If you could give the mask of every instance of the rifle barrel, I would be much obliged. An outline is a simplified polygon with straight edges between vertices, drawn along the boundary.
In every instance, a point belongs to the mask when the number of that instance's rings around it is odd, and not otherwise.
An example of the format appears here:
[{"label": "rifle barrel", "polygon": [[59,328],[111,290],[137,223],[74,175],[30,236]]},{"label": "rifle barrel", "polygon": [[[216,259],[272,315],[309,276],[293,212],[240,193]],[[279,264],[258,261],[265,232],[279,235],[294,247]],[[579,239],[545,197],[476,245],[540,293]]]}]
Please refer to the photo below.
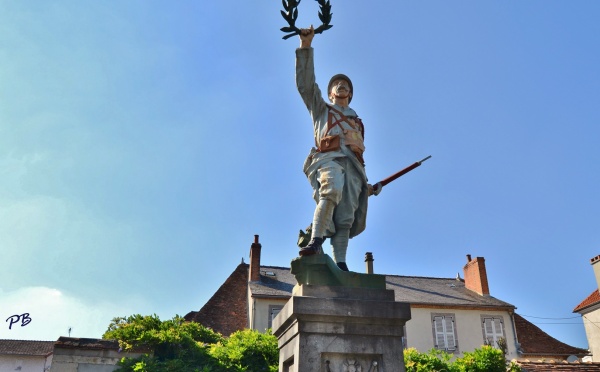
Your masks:
[{"label": "rifle barrel", "polygon": [[390,183],[405,174],[420,166],[423,162],[431,158],[431,155],[428,156],[421,160],[416,162],[402,170],[380,181],[381,186],[384,186]]}]

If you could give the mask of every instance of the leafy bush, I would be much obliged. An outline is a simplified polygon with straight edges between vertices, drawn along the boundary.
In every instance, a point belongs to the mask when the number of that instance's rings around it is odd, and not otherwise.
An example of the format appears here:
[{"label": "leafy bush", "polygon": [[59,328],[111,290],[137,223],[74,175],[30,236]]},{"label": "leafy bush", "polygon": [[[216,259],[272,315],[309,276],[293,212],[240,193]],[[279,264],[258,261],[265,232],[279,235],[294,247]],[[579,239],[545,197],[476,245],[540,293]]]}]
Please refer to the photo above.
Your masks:
[{"label": "leafy bush", "polygon": [[421,353],[413,348],[404,349],[404,359],[406,370],[406,372],[437,372],[450,371],[449,362],[451,355],[439,350],[433,349],[426,353]]},{"label": "leafy bush", "polygon": [[126,318],[122,317],[114,318],[102,338],[117,339],[123,349],[130,350],[134,347],[148,347],[154,351],[154,355],[161,360],[178,358],[182,353],[199,352],[203,350],[203,344],[219,342],[223,339],[221,335],[197,323],[187,322],[180,316],[175,316],[172,320],[161,321],[157,315],[143,316],[136,314]]},{"label": "leafy bush", "polygon": [[494,348],[485,344],[480,349],[476,349],[472,352],[464,352],[462,357],[458,358],[451,362],[453,355],[445,352],[434,349],[426,353],[421,353],[412,348],[404,350],[404,359],[406,368],[406,372],[440,372],[444,371],[451,372],[521,372],[521,368],[517,365],[513,363],[507,364],[502,350]]},{"label": "leafy bush", "polygon": [[458,359],[453,363],[457,372],[506,372],[506,360],[503,353],[500,349],[493,348],[492,346],[484,345],[480,349],[476,349],[472,352],[464,352],[463,357]]},{"label": "leafy bush", "polygon": [[[244,372],[278,372],[278,347],[276,338],[269,332],[264,334],[248,329],[236,332],[227,338],[195,322],[187,322],[179,315],[170,320],[161,321],[157,315],[145,316],[137,314],[132,316],[114,318],[103,336],[106,339],[117,339],[121,347],[128,351],[142,346],[153,352],[136,359],[123,358],[119,364],[119,372]],[[471,352],[464,352],[462,357],[452,361],[454,355],[434,349],[426,353],[422,353],[413,348],[404,350],[404,359],[407,372],[521,372],[520,366],[512,363],[507,366],[502,350],[485,345]]]},{"label": "leafy bush", "polygon": [[278,361],[277,339],[269,333],[265,334],[250,330],[239,331],[227,338],[195,322],[187,322],[179,315],[170,320],[161,321],[157,315],[145,316],[137,314],[131,316],[114,318],[103,336],[106,339],[117,339],[121,347],[127,351],[139,347],[145,347],[152,351],[152,355],[145,355],[139,358],[123,358],[119,364],[120,372],[190,372],[261,371],[277,371]]},{"label": "leafy bush", "polygon": [[263,334],[253,330],[246,329],[234,333],[225,341],[211,345],[209,353],[218,360],[220,365],[229,371],[267,371],[278,372],[278,360],[279,354],[277,340],[270,332]]}]

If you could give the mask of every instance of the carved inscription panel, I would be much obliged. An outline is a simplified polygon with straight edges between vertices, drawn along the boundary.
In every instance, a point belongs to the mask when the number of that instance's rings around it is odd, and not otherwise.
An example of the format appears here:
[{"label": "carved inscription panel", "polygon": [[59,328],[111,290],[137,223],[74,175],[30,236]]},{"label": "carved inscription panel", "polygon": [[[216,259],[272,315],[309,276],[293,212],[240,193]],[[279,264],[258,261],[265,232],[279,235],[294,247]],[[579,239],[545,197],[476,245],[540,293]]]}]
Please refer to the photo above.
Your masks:
[{"label": "carved inscription panel", "polygon": [[321,372],[380,372],[378,367],[381,361],[381,355],[350,354],[332,353],[324,353],[322,356],[322,365]]}]

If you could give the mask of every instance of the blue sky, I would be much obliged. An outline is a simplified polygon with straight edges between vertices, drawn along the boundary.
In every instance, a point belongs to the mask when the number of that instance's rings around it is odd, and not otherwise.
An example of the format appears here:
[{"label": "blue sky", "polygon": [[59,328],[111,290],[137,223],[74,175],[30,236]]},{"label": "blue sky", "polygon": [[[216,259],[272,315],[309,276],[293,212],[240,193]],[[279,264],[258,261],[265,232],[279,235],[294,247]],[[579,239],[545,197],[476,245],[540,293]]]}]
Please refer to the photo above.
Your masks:
[{"label": "blue sky", "polygon": [[[3,267],[0,271],[0,319],[28,312],[33,321],[25,327],[0,327],[0,338],[55,340],[72,328],[72,337],[100,337],[114,316],[155,313],[165,319],[200,308],[248,253],[254,234],[260,234],[263,264],[287,267],[296,254],[296,233],[310,222],[314,206],[311,189],[300,168],[313,142],[309,116],[294,86],[294,55],[298,39],[282,40],[281,2],[273,1],[235,2],[159,1],[93,2],[67,1],[0,1],[0,249]],[[374,252],[376,273],[453,278],[466,262],[466,254],[485,257],[492,296],[516,305],[518,311],[551,335],[574,346],[588,347],[581,321],[571,310],[597,287],[589,259],[600,253],[598,175],[600,128],[600,53],[598,49],[600,3],[596,1],[423,1],[373,2],[333,0],[333,28],[314,39],[317,79],[322,87],[334,73],[344,73],[352,77],[355,89],[352,105],[366,123],[367,173],[374,182],[430,154],[431,161],[390,185],[370,201],[367,231],[351,241],[348,256],[350,270],[364,271],[364,252]],[[298,26],[318,25],[317,2],[306,0],[300,4]]]}]

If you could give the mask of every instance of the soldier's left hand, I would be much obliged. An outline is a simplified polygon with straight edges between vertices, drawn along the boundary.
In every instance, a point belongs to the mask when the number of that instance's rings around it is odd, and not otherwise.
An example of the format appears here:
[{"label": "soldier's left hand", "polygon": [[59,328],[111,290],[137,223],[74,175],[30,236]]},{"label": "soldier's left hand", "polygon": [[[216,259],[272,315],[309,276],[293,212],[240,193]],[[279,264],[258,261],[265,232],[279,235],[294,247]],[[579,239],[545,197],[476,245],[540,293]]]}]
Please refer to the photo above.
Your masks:
[{"label": "soldier's left hand", "polygon": [[373,195],[378,196],[381,191],[383,187],[381,184],[382,183],[378,183],[375,185],[368,184],[368,194],[369,196]]}]

